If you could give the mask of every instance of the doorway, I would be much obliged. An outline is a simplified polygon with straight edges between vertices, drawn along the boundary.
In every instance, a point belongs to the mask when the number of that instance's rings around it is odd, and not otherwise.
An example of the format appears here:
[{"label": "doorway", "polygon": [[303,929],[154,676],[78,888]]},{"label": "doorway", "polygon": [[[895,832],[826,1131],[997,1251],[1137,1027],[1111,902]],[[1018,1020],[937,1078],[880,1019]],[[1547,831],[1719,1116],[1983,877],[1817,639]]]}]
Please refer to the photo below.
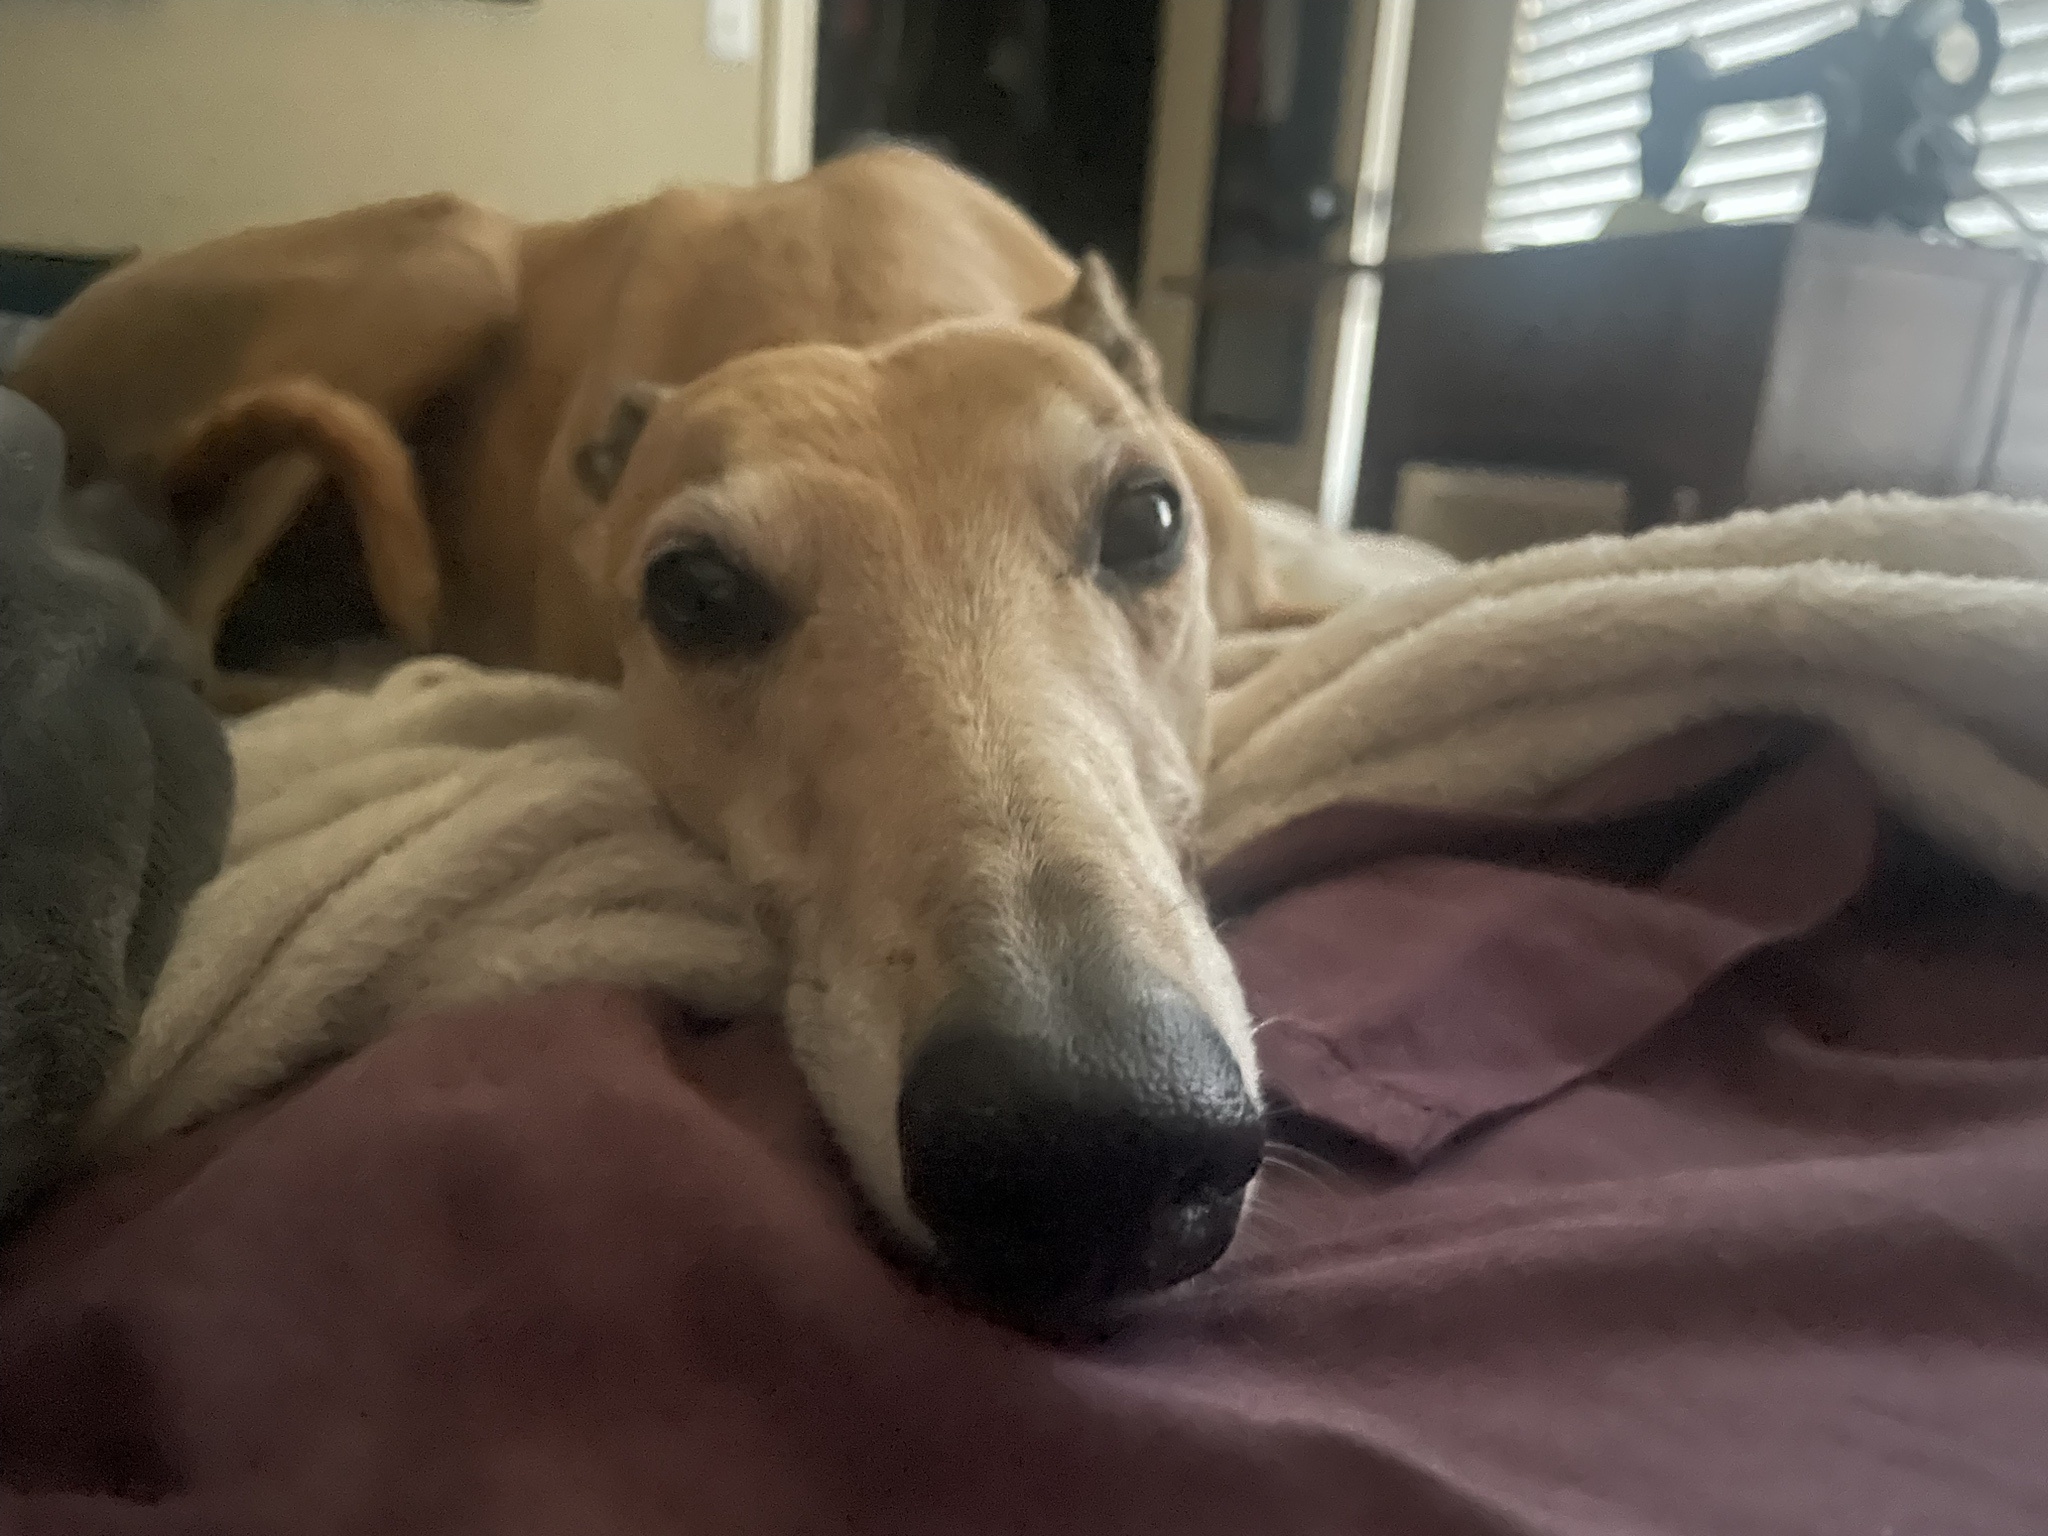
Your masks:
[{"label": "doorway", "polygon": [[1067,251],[1100,250],[1133,292],[1139,273],[1162,0],[820,0],[813,154],[822,161],[868,135],[887,134],[936,148],[1025,207]]}]

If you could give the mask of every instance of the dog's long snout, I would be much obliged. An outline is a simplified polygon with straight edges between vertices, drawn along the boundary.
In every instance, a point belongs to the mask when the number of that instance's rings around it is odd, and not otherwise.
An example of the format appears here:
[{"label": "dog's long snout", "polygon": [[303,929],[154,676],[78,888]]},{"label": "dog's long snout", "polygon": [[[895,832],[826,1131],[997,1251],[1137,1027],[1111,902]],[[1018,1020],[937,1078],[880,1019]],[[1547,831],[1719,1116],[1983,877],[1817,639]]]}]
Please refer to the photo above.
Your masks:
[{"label": "dog's long snout", "polygon": [[1061,975],[1027,974],[963,986],[949,1001],[909,1062],[899,1102],[899,1135],[907,1199],[931,1232],[947,1269],[994,1304],[1032,1315],[1066,1312],[1175,1283],[1205,1269],[1220,1256],[1234,1235],[1244,1193],[1262,1158],[1263,1122],[1233,1055],[1209,1018],[1180,986],[1142,968],[1098,961]]}]

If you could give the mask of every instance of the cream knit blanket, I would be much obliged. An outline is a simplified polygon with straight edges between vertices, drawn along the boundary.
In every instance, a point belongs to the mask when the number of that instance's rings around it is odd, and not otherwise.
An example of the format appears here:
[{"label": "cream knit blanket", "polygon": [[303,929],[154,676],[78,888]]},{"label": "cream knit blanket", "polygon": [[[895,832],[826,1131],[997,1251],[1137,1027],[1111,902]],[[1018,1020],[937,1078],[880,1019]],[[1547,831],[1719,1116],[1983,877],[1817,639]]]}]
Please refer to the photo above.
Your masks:
[{"label": "cream knit blanket", "polygon": [[[1715,716],[1779,713],[1825,721],[1847,737],[1903,810],[2012,885],[2048,893],[2048,511],[1993,499],[1856,498],[1622,539],[1580,540],[1460,570],[1400,542],[1329,543],[1267,512],[1268,538],[1304,596],[1351,600],[1311,630],[1227,638],[1220,649],[1206,843],[1214,857],[1295,816],[1346,797],[1494,809],[1532,802],[1635,747]],[[318,693],[252,717],[234,732],[241,795],[225,871],[193,904],[136,1043],[87,1132],[87,1152],[109,1156],[206,1117],[355,1048],[411,1010],[589,979],[658,986],[713,1014],[774,1007],[781,969],[725,869],[679,839],[614,746],[619,721],[604,689],[433,659],[405,665],[371,693]]]},{"label": "cream knit blanket", "polygon": [[231,732],[238,781],[236,813],[222,873],[194,899],[132,1047],[83,1134],[88,1155],[116,1155],[245,1101],[320,1063],[358,1049],[403,1013],[588,980],[663,988],[721,1017],[774,1005],[781,991],[779,958],[754,925],[747,900],[723,866],[682,841],[620,749],[616,695],[590,685],[430,657],[401,666],[371,692],[314,692],[248,717]]}]

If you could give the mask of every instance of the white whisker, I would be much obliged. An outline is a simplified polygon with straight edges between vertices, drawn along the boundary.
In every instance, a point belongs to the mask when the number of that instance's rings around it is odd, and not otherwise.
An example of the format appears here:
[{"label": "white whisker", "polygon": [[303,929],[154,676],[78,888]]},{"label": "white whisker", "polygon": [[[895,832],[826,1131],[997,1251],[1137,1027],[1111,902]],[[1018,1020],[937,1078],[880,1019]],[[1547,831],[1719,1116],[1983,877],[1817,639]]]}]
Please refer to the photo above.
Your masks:
[{"label": "white whisker", "polygon": [[[1319,1194],[1336,1194],[1336,1179],[1342,1175],[1331,1165],[1318,1159],[1310,1159],[1296,1148],[1268,1145],[1260,1172],[1287,1173],[1305,1182]],[[1289,1154],[1303,1158],[1305,1161],[1295,1161]]]},{"label": "white whisker", "polygon": [[1284,1153],[1284,1161],[1297,1170],[1334,1183],[1343,1179],[1344,1171],[1335,1164],[1297,1145],[1281,1143],[1268,1143],[1265,1154],[1268,1159],[1273,1159]]}]

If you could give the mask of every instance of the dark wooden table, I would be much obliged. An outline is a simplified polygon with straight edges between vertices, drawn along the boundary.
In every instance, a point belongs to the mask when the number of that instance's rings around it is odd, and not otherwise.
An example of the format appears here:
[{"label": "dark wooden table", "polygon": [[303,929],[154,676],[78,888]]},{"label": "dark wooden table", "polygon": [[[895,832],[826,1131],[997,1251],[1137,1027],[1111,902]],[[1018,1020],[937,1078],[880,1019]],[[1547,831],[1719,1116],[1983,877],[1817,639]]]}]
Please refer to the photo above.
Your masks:
[{"label": "dark wooden table", "polygon": [[1557,247],[1451,255],[1394,263],[1387,270],[1357,502],[1360,526],[1389,526],[1400,467],[1408,461],[1603,474],[1627,480],[1635,526],[1870,488],[1951,493],[1982,489],[2048,497],[2048,311],[2040,263],[2012,253],[1934,244],[1904,235],[1809,221],[1793,225],[1702,228]]},{"label": "dark wooden table", "polygon": [[32,251],[0,247],[0,312],[40,317],[51,315],[89,282],[132,256],[133,252],[72,254]]}]

